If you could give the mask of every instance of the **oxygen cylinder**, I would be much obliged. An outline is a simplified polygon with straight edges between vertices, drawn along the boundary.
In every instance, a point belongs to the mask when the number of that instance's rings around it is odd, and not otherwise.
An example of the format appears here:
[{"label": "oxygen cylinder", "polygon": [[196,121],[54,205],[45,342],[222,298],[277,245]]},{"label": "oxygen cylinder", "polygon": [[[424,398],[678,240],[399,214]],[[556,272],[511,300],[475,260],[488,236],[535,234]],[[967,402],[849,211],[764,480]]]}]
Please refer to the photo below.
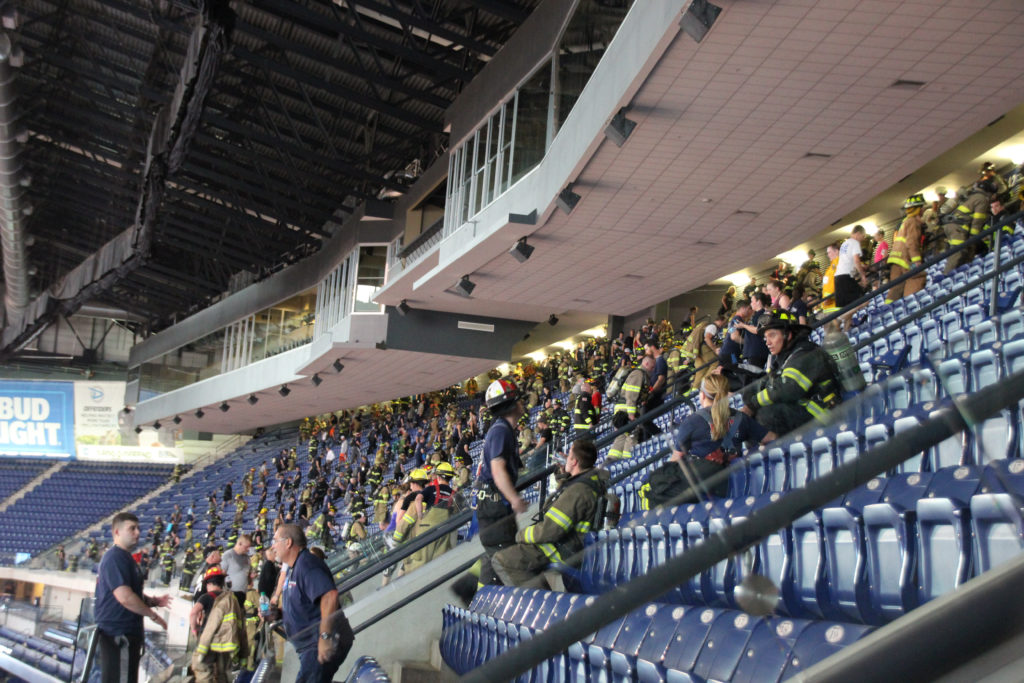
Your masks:
[{"label": "oxygen cylinder", "polygon": [[866,381],[861,370],[856,354],[846,334],[841,330],[837,324],[832,323],[826,331],[822,346],[832,359],[838,379],[844,392],[860,392],[866,387]]}]

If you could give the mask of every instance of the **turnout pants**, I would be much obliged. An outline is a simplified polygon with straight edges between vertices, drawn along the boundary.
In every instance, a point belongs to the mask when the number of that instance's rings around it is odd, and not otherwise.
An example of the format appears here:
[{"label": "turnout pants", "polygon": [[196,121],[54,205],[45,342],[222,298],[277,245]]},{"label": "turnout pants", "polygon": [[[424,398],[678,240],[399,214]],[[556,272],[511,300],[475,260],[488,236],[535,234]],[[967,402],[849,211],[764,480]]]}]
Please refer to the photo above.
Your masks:
[{"label": "turnout pants", "polygon": [[[926,283],[926,274],[922,273],[909,279],[903,283],[895,285],[885,293],[885,300],[888,302],[893,302],[905,296],[910,296],[923,289]],[[894,263],[890,265],[890,281],[902,276],[907,272],[907,269]]]}]

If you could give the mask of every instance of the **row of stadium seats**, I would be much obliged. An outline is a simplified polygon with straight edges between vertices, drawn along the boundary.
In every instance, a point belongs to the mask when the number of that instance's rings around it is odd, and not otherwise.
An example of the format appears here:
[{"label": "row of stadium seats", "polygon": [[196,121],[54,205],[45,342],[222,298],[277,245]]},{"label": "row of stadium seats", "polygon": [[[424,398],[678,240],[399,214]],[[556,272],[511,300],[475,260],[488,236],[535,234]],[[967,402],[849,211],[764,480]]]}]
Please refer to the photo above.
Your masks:
[{"label": "row of stadium seats", "polygon": [[[566,651],[530,671],[525,681],[607,681],[615,683],[637,681],[773,681],[789,679],[870,632],[872,627],[814,620],[761,618],[731,609],[686,607],[663,603],[651,603],[622,618],[614,620],[583,641],[571,645]],[[443,611],[444,630],[440,646],[443,659],[457,674],[464,674],[593,602],[594,596],[550,592],[533,589],[486,586],[478,592],[468,610],[448,605]]]}]

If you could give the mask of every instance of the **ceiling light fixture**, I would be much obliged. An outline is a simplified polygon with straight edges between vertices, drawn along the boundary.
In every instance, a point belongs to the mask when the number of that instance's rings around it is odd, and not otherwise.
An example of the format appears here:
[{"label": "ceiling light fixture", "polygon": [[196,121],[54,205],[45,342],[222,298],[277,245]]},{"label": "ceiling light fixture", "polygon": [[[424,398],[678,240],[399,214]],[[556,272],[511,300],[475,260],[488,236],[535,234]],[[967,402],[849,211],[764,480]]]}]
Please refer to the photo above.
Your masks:
[{"label": "ceiling light fixture", "polygon": [[613,142],[620,148],[629,137],[636,126],[636,122],[629,119],[625,116],[625,108],[621,108],[614,116],[604,131],[605,136]]},{"label": "ceiling light fixture", "polygon": [[180,416],[176,415],[172,420],[172,421],[175,425],[179,425],[182,421],[182,419]]},{"label": "ceiling light fixture", "polygon": [[453,292],[458,295],[466,298],[470,297],[476,286],[476,284],[471,281],[468,275],[464,275],[454,287]]},{"label": "ceiling light fixture", "polygon": [[194,414],[197,419],[201,419],[203,418],[205,414],[201,408],[199,408]]},{"label": "ceiling light fixture", "polygon": [[680,18],[680,28],[698,44],[702,41],[721,12],[721,8],[705,0],[694,0]]},{"label": "ceiling light fixture", "polygon": [[318,373],[316,373],[312,376],[311,380],[314,386],[320,386],[320,385],[323,381],[324,380],[320,377]]},{"label": "ceiling light fixture", "polygon": [[259,401],[258,397],[254,394],[251,394],[248,398],[247,400],[250,405],[254,405]]},{"label": "ceiling light fixture", "polygon": [[548,319],[548,324],[552,326],[556,326],[559,321],[559,319],[555,314],[551,314]]},{"label": "ceiling light fixture", "polygon": [[157,421],[153,423],[153,429],[158,431],[161,429],[162,425],[159,421]]},{"label": "ceiling light fixture", "polygon": [[288,388],[287,384],[281,386],[278,392],[282,397],[287,397],[291,392],[292,391]]},{"label": "ceiling light fixture", "polygon": [[535,249],[535,248],[527,243],[527,238],[523,237],[515,243],[508,253],[519,262],[522,263],[528,260],[531,256]]},{"label": "ceiling light fixture", "polygon": [[582,197],[573,191],[571,182],[566,188],[561,191],[556,199],[556,206],[566,214],[570,214]]},{"label": "ceiling light fixture", "polygon": [[344,368],[344,364],[342,363],[340,357],[333,362],[332,366],[336,373],[340,373]]},{"label": "ceiling light fixture", "polygon": [[223,401],[219,408],[221,411],[227,413],[230,409],[230,405]]},{"label": "ceiling light fixture", "polygon": [[405,317],[411,309],[404,298],[395,309],[399,315]]}]

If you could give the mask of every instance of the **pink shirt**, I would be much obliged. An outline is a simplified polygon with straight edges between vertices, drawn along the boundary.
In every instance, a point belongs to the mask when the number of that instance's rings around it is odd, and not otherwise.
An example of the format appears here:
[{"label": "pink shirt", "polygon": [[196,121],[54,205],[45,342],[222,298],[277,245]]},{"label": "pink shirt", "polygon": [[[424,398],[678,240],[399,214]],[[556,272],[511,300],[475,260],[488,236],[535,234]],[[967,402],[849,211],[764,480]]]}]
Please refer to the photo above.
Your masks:
[{"label": "pink shirt", "polygon": [[877,263],[887,258],[890,248],[888,243],[884,240],[883,240],[878,243],[874,255],[873,263]]}]

